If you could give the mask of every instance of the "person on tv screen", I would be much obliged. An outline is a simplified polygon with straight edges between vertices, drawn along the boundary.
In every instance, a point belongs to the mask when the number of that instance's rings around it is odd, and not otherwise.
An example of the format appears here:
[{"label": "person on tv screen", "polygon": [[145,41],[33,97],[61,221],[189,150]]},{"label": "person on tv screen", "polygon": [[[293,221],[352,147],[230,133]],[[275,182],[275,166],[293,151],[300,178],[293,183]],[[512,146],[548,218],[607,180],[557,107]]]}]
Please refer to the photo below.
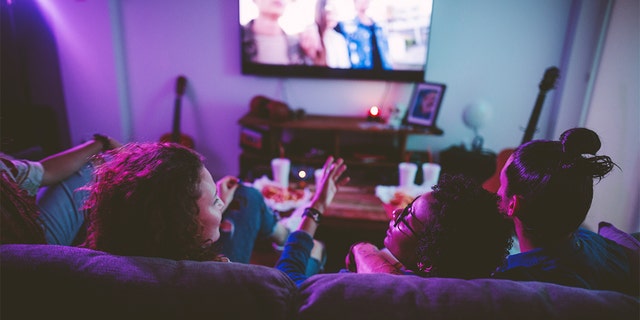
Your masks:
[{"label": "person on tv screen", "polygon": [[356,12],[356,16],[353,20],[339,22],[336,27],[336,31],[344,35],[347,40],[347,44],[349,52],[352,68],[357,69],[389,70],[393,68],[389,58],[389,48],[386,31],[367,14],[371,0],[354,0],[354,4]]},{"label": "person on tv screen", "polygon": [[286,33],[279,24],[279,20],[285,11],[291,0],[253,0],[258,10],[258,15],[242,27],[242,38],[243,60],[262,64],[285,65],[293,65],[312,64],[311,59],[307,57],[303,49],[300,44],[300,39],[298,35],[290,35]]},{"label": "person on tv screen", "polygon": [[334,29],[338,25],[336,0],[318,0],[316,4],[315,23],[315,27],[310,31],[318,34],[319,46],[323,60],[314,64],[335,68],[346,69],[351,68],[351,63],[349,59],[349,54],[345,37]]}]

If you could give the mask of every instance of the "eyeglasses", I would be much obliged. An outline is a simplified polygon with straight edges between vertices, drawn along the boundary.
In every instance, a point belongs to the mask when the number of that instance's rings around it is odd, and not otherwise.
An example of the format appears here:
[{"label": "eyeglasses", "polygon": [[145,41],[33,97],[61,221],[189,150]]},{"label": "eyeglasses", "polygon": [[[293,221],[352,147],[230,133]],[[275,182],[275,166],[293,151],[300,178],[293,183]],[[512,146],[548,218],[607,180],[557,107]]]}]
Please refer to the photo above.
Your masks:
[{"label": "eyeglasses", "polygon": [[[415,215],[413,211],[413,204],[416,200],[418,198],[416,198],[404,208],[401,213],[396,216],[394,222],[393,226],[397,228],[401,221],[410,231],[414,236],[418,236],[414,229],[407,223],[405,219],[408,215],[413,215],[411,216],[415,217]],[[419,219],[416,218],[415,221],[422,223]]]}]

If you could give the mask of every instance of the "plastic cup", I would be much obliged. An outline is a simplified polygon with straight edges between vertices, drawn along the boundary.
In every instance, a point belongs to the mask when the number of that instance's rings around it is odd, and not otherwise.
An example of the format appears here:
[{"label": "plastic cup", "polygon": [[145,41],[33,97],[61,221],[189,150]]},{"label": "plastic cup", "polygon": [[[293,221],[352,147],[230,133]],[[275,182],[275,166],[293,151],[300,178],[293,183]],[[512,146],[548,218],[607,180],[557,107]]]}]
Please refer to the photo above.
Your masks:
[{"label": "plastic cup", "polygon": [[280,186],[285,187],[283,188],[288,188],[289,184],[289,177],[291,166],[290,159],[284,158],[274,158],[271,162],[273,181]]},{"label": "plastic cup", "polygon": [[402,188],[407,188],[413,186],[418,168],[417,164],[409,162],[402,162],[398,164],[399,174],[399,186]]},{"label": "plastic cup", "polygon": [[423,182],[423,186],[432,187],[432,186],[437,184],[439,177],[441,169],[440,165],[436,163],[423,163],[422,166],[423,178],[424,176]]}]

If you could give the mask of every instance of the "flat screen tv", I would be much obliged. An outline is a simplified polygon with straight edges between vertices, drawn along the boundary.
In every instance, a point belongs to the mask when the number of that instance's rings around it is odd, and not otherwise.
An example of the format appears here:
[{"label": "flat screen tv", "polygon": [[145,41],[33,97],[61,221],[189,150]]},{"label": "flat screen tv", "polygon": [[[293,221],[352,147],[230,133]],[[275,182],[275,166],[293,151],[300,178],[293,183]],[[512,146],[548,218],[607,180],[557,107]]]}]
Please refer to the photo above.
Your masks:
[{"label": "flat screen tv", "polygon": [[423,82],[428,53],[430,28],[433,4],[433,0],[239,0],[239,19],[241,30],[240,40],[242,59],[242,74],[286,77],[361,79],[408,82]]}]

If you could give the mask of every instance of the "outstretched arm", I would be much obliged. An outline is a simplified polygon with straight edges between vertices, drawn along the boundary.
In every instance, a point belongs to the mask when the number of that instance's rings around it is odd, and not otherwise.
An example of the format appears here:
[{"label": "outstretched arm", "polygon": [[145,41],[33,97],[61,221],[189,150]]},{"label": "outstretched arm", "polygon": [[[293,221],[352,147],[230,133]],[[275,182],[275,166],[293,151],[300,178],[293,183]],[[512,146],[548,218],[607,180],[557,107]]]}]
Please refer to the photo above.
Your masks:
[{"label": "outstretched arm", "polygon": [[338,159],[334,161],[334,157],[329,157],[325,163],[323,170],[323,177],[318,185],[309,207],[306,209],[299,226],[297,230],[290,235],[285,245],[282,255],[276,264],[276,268],[286,273],[298,286],[308,277],[305,273],[313,245],[313,239],[322,215],[325,210],[331,203],[340,186],[344,185],[349,181],[349,177],[341,177],[347,168],[342,159]]},{"label": "outstretched arm", "polygon": [[122,144],[111,138],[107,138],[110,145],[106,146],[104,141],[93,139],[72,148],[50,156],[40,161],[44,169],[44,173],[42,181],[42,185],[46,186],[54,184],[63,180],[70,176],[88,162],[92,156],[99,153],[105,148],[117,148]]}]

